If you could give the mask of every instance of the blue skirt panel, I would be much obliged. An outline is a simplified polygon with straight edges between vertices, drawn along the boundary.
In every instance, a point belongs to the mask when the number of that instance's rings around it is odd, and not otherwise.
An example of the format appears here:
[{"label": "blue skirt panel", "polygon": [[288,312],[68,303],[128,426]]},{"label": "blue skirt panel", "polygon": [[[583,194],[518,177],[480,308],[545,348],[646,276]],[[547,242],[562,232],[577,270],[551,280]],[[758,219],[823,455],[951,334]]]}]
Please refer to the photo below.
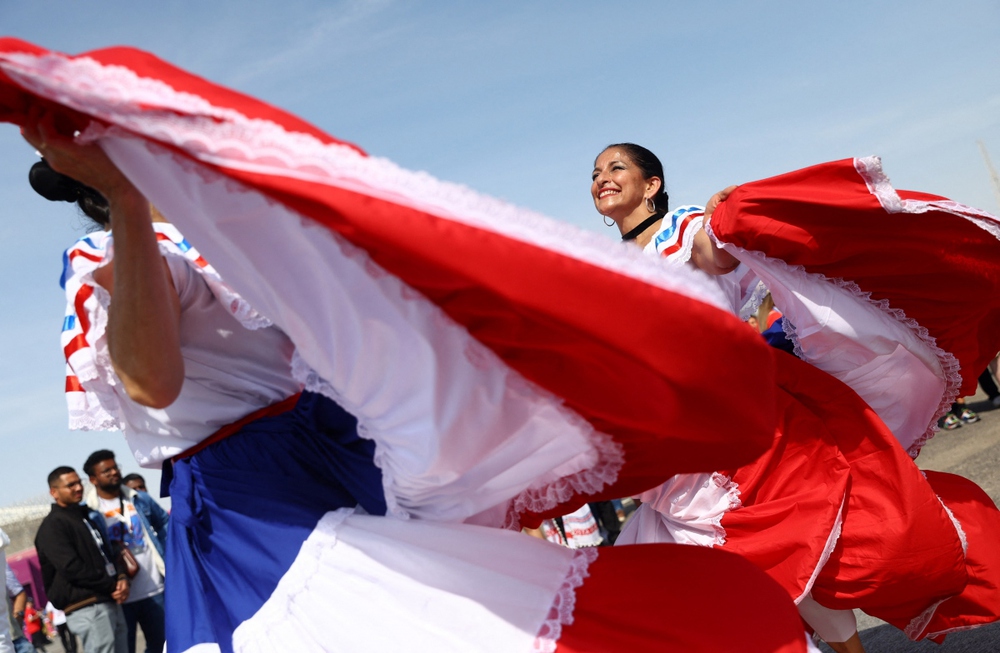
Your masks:
[{"label": "blue skirt panel", "polygon": [[330,399],[318,394],[304,392],[292,411],[252,421],[236,433],[173,465],[171,522],[168,534],[166,588],[167,639],[171,650],[181,652],[197,644],[216,642],[224,653],[232,650],[232,632],[263,605],[291,564],[319,519],[328,511],[360,505],[368,514],[385,515],[386,507],[380,470],[373,463],[374,443],[357,436],[357,420]]}]

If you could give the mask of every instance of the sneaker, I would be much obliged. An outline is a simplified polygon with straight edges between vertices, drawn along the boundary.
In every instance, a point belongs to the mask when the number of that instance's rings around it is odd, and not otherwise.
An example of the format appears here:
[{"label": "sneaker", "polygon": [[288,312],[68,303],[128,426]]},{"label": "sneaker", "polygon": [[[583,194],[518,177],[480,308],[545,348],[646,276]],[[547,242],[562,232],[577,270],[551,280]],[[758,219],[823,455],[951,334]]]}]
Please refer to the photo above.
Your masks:
[{"label": "sneaker", "polygon": [[997,395],[999,396],[994,397],[990,400],[991,404],[995,407],[1000,407],[1000,395]]},{"label": "sneaker", "polygon": [[980,421],[980,417],[972,409],[966,408],[960,413],[959,418],[963,423],[967,424],[971,424]]},{"label": "sneaker", "polygon": [[957,416],[952,413],[947,413],[941,421],[941,428],[948,430],[954,430],[962,426],[962,421]]}]

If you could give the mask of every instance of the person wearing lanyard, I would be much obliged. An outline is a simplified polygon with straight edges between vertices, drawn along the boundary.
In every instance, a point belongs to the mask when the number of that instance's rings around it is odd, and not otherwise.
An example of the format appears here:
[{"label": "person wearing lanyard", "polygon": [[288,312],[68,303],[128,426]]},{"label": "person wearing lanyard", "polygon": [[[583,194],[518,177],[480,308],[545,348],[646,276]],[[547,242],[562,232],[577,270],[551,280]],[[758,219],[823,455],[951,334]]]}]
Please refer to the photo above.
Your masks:
[{"label": "person wearing lanyard", "polygon": [[103,520],[95,519],[88,507],[80,505],[83,493],[82,482],[74,469],[65,466],[54,469],[48,476],[50,493],[55,501],[50,512],[40,525],[35,540],[45,591],[52,604],[65,612],[70,629],[81,638],[84,650],[96,653],[127,653],[125,620],[120,604],[127,600],[129,593],[129,581],[124,569],[114,564],[115,557],[109,548]]}]

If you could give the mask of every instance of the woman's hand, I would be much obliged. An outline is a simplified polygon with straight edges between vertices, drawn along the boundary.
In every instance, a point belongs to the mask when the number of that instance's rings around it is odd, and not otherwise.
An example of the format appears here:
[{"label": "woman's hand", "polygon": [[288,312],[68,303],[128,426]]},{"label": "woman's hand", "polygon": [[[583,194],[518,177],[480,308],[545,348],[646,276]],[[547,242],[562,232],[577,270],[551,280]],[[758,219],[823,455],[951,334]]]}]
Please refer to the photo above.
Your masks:
[{"label": "woman's hand", "polygon": [[[733,271],[740,263],[733,255],[718,247],[711,239],[703,227],[695,235],[691,260],[694,265],[705,272],[712,275],[721,275]],[[704,223],[707,223],[720,203],[726,200],[729,196],[738,186],[732,185],[714,194],[705,205],[704,216]]]},{"label": "woman's hand", "polygon": [[53,169],[95,189],[108,200],[115,251],[113,262],[95,271],[95,281],[111,293],[107,330],[108,344],[113,366],[130,398],[140,404],[156,408],[165,408],[175,401],[183,385],[184,367],[179,340],[180,309],[178,296],[167,267],[160,253],[151,221],[151,208],[148,201],[97,144],[79,144],[57,127],[55,113],[38,108],[30,113],[21,135],[45,157]]},{"label": "woman's hand", "polygon": [[704,216],[705,222],[708,222],[717,207],[721,202],[725,201],[734,190],[739,187],[736,185],[732,185],[714,194],[705,205]]},{"label": "woman's hand", "polygon": [[26,141],[35,147],[53,169],[98,191],[110,202],[117,198],[138,192],[98,145],[76,143],[72,135],[66,135],[57,127],[55,113],[44,109],[35,109],[30,112],[26,123],[21,132]]}]

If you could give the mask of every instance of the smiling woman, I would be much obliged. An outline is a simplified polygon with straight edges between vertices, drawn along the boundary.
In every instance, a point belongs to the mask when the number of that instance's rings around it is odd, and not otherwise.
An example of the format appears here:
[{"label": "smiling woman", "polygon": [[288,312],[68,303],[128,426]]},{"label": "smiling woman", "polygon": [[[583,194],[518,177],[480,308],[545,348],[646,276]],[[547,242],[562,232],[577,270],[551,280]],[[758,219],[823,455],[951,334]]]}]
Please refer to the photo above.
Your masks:
[{"label": "smiling woman", "polygon": [[[924,325],[936,329],[942,343],[972,363],[965,371],[982,369],[981,351],[992,352],[1000,343],[996,329],[980,351],[968,348],[1000,314],[1000,308],[968,304],[966,313],[943,315],[909,298],[923,289],[899,282],[898,268],[882,264],[877,255],[888,239],[869,236],[901,212],[926,216],[923,224],[931,233],[962,233],[973,261],[936,256],[933,265],[957,287],[994,286],[1000,231],[996,217],[943,199],[912,192],[897,196],[874,160],[836,162],[719,192],[705,207],[685,206],[660,219],[644,203],[661,181],[650,172],[660,167],[632,160],[630,152],[654,156],[638,146],[614,145],[598,156],[591,192],[600,213],[612,216],[622,229],[638,223],[636,243],[669,266],[691,266],[717,275],[721,256],[740,265],[718,279],[735,310],[756,308],[761,286],[776,293],[775,305],[792,317],[788,330],[798,353],[815,368],[776,351],[778,428],[771,450],[752,464],[713,474],[684,474],[638,496],[643,503],[621,534],[616,544],[663,542],[698,544],[741,553],[786,588],[808,623],[837,651],[862,651],[851,609],[860,608],[901,628],[914,640],[998,620],[1000,556],[986,541],[994,536],[968,538],[970,532],[1000,533],[1000,514],[982,490],[966,479],[919,472],[906,453],[918,451],[929,415],[946,395],[949,368],[929,346]],[[892,248],[902,258],[913,261],[931,254],[938,241],[921,231]],[[838,269],[835,281],[747,250]],[[881,285],[883,306],[848,290],[854,278],[862,288]],[[887,310],[889,305],[915,307],[908,320]],[[719,370],[723,385],[733,378],[725,366]],[[920,541],[920,555],[909,552]]]},{"label": "smiling woman", "polygon": [[[591,192],[598,212],[618,225],[624,240],[637,239],[651,225],[667,213],[669,202],[662,165],[652,152],[640,146],[630,143],[623,143],[608,146],[595,160]],[[645,246],[648,237],[637,241],[640,246]]]}]

